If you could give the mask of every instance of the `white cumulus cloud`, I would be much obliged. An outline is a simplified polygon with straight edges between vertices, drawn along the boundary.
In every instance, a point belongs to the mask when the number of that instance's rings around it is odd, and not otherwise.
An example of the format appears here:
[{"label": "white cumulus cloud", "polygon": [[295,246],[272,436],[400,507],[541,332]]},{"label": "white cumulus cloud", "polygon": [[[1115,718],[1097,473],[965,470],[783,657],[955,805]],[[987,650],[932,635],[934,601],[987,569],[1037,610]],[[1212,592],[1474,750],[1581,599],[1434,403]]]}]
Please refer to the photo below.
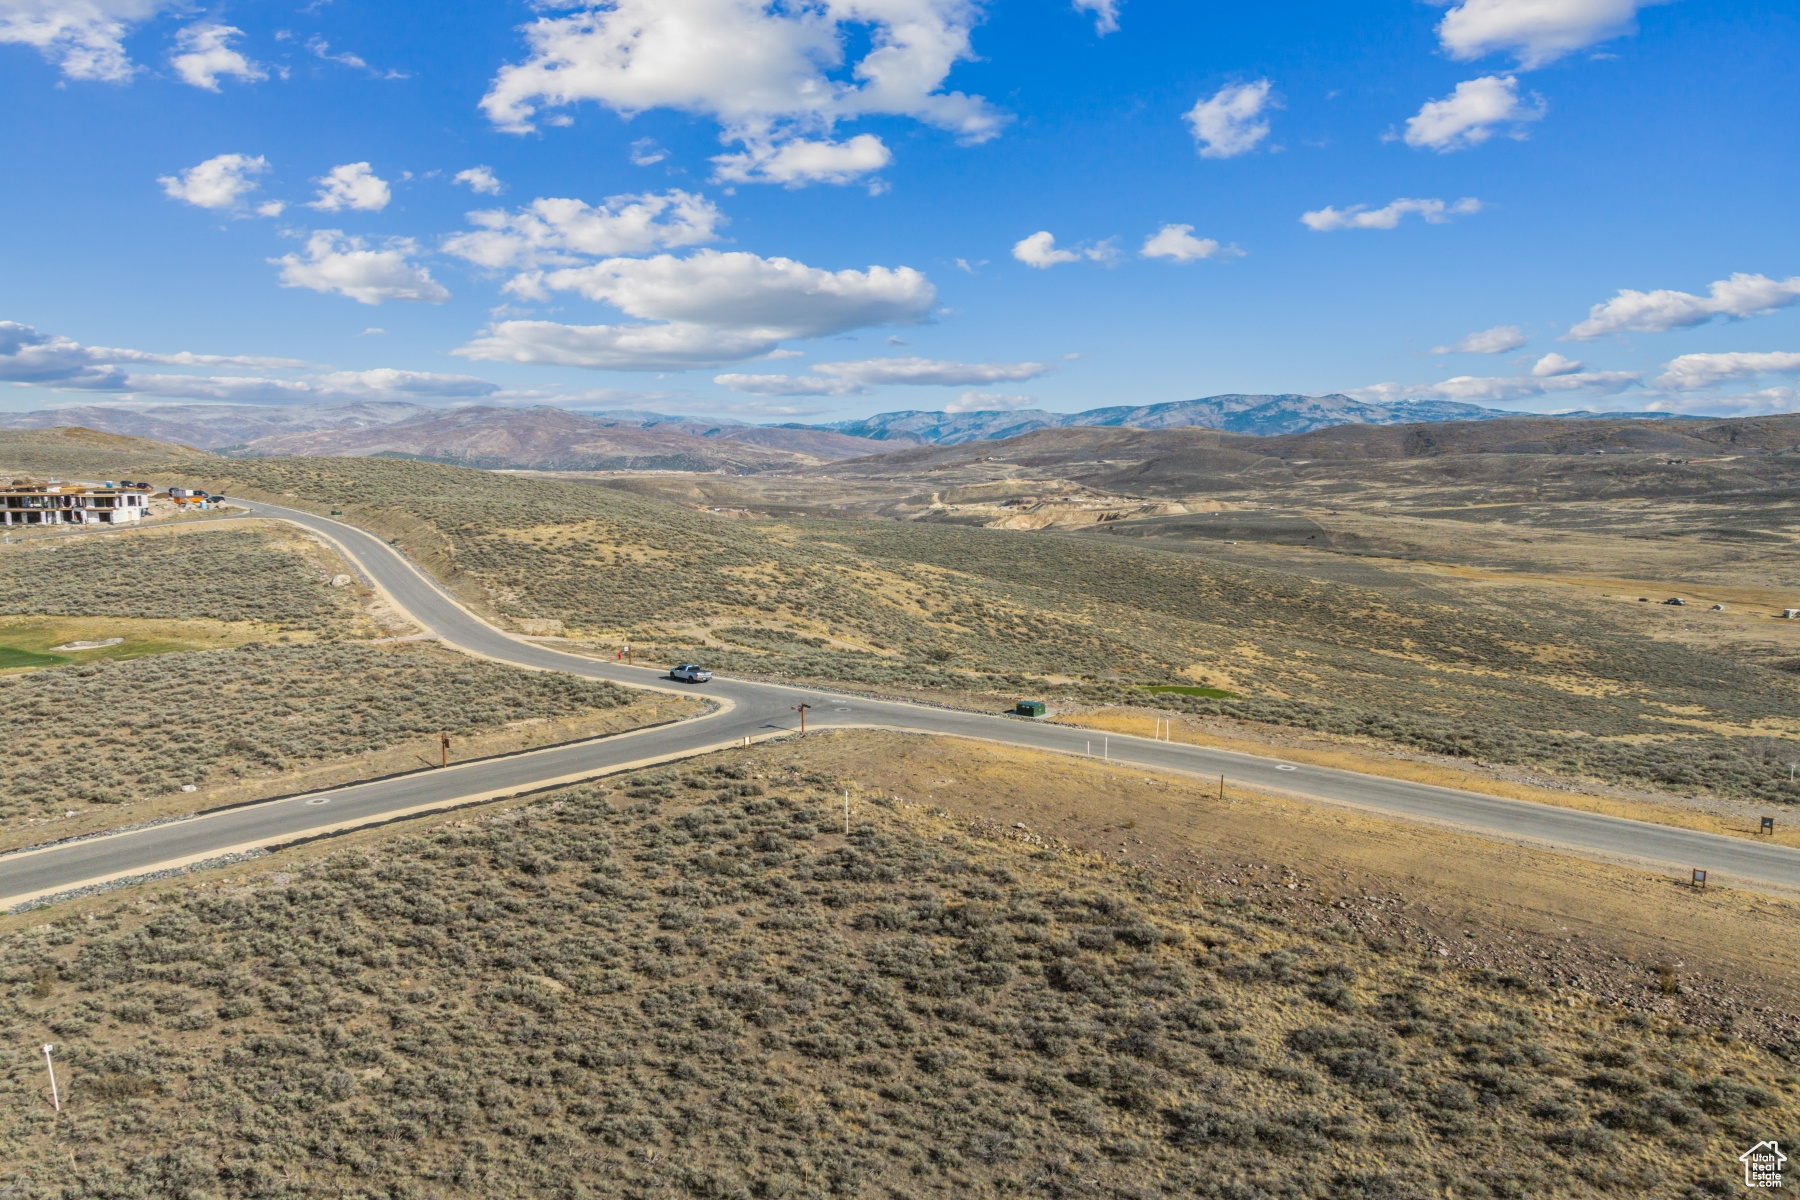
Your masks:
[{"label": "white cumulus cloud", "polygon": [[735,374],[716,376],[715,381],[738,391],[766,395],[810,395],[837,396],[866,394],[873,385],[926,385],[949,386],[1028,380],[1053,369],[1041,363],[967,363],[909,357],[821,363],[815,368],[819,375],[792,376]]},{"label": "white cumulus cloud", "polygon": [[805,338],[828,336],[867,326],[917,323],[925,319],[936,299],[935,289],[922,273],[907,267],[828,272],[787,258],[764,258],[750,253],[702,250],[682,259],[665,254],[647,258],[611,258],[591,265],[547,272],[540,282],[551,291],[571,291],[610,304],[633,317],[734,329],[780,331],[780,337]]},{"label": "white cumulus cloud", "polygon": [[168,196],[198,207],[215,210],[236,209],[243,198],[259,186],[250,176],[266,173],[270,166],[264,157],[231,153],[216,156],[173,176],[157,177]]},{"label": "white cumulus cloud", "polygon": [[927,359],[919,357],[898,357],[855,361],[821,363],[815,369],[822,373],[868,385],[896,384],[953,386],[1027,380],[1047,373],[1051,368],[1044,364],[1032,362],[1002,363],[968,363]]},{"label": "white cumulus cloud", "polygon": [[963,393],[955,400],[945,406],[945,411],[955,413],[999,411],[1012,411],[1029,407],[1035,402],[1035,397],[1029,395],[974,391]]},{"label": "white cumulus cloud", "polygon": [[0,320],[0,381],[39,384],[82,390],[116,391],[125,389],[129,379],[117,364],[130,364],[272,368],[304,367],[308,364],[297,360],[251,356],[210,355],[181,352],[170,354],[115,348],[86,346],[64,336],[44,334],[26,324]]},{"label": "white cumulus cloud", "polygon": [[1531,103],[1520,101],[1516,76],[1486,76],[1458,84],[1450,96],[1425,103],[1417,114],[1406,121],[1405,144],[1444,153],[1476,146],[1490,139],[1498,126],[1512,125],[1511,136],[1523,138],[1523,124],[1543,118],[1547,107],[1541,97],[1533,96]]},{"label": "white cumulus cloud", "polygon": [[1523,346],[1530,340],[1518,325],[1506,325],[1468,334],[1447,345],[1434,347],[1427,353],[1435,355],[1458,353],[1489,354],[1505,353]]},{"label": "white cumulus cloud", "polygon": [[345,295],[363,304],[374,305],[393,299],[439,304],[448,301],[452,294],[432,278],[428,270],[408,260],[418,249],[411,239],[392,239],[379,249],[369,249],[362,239],[347,237],[339,230],[318,230],[309,235],[304,256],[289,254],[269,261],[281,267],[281,286]]},{"label": "white cumulus cloud", "polygon": [[1577,360],[1573,360],[1556,352],[1551,352],[1544,355],[1533,364],[1530,375],[1540,378],[1565,376],[1581,373],[1584,369],[1584,364]]},{"label": "white cumulus cloud", "polygon": [[1637,11],[1660,0],[1465,0],[1449,10],[1437,28],[1442,46],[1454,59],[1471,60],[1496,52],[1513,52],[1523,67],[1534,68],[1597,43],[1635,31]]},{"label": "white cumulus cloud", "polygon": [[735,374],[728,373],[715,376],[713,382],[740,393],[769,396],[845,396],[866,394],[869,389],[848,379],[802,376]]},{"label": "white cumulus cloud", "polygon": [[1249,83],[1223,87],[1210,98],[1200,100],[1183,117],[1191,126],[1201,157],[1228,158],[1247,153],[1268,136],[1271,127],[1264,115],[1273,105],[1270,80],[1264,79]]},{"label": "white cumulus cloud", "polygon": [[[759,180],[758,150],[806,135],[830,132],[836,122],[874,114],[904,116],[953,132],[966,144],[995,137],[1007,120],[981,97],[943,89],[948,74],[958,62],[974,58],[970,33],[982,12],[976,0],[820,0],[816,3],[771,5],[761,0],[609,0],[567,5],[577,12],[541,17],[523,28],[528,50],[526,60],[501,68],[481,104],[494,125],[511,132],[532,131],[544,110],[592,100],[627,115],[660,107],[705,115],[719,122],[724,141],[745,143],[748,162],[725,166]],[[858,161],[846,163],[841,152],[822,181],[861,175],[848,169],[873,156],[867,143],[855,150]]]},{"label": "white cumulus cloud", "polygon": [[336,166],[324,177],[316,181],[322,184],[316,199],[307,206],[322,211],[338,211],[345,208],[363,211],[379,211],[385,208],[392,198],[389,184],[376,175],[367,161]]},{"label": "white cumulus cloud", "polygon": [[268,79],[267,71],[230,46],[231,40],[242,36],[243,31],[237,27],[219,24],[192,25],[178,34],[176,44],[177,53],[171,56],[171,65],[184,82],[196,87],[217,92],[219,77],[228,76],[249,82]]},{"label": "white cumulus cloud", "polygon": [[571,291],[611,305],[636,320],[657,324],[575,326],[541,321],[503,321],[453,353],[476,359],[634,370],[674,370],[704,366],[720,366],[779,353],[782,340],[831,336],[858,328],[890,324],[917,324],[929,318],[937,293],[925,275],[908,267],[829,271],[788,259],[708,249],[680,258],[665,254],[647,258],[610,258],[596,263],[535,274],[518,290]]},{"label": "white cumulus cloud", "polygon": [[1753,378],[1765,374],[1789,374],[1800,372],[1800,352],[1728,352],[1724,353],[1697,353],[1682,355],[1665,364],[1663,372],[1655,381],[1659,387],[1680,391],[1700,390],[1727,381]]},{"label": "white cumulus cloud", "polygon": [[1650,400],[1644,407],[1654,411],[1708,415],[1726,414],[1736,416],[1772,415],[1800,412],[1800,390],[1792,387],[1773,387],[1750,393],[1693,395],[1680,393]]},{"label": "white cumulus cloud", "polygon": [[682,247],[714,241],[727,218],[705,197],[675,189],[666,192],[615,196],[595,205],[569,198],[539,198],[518,211],[487,210],[468,213],[469,221],[482,228],[450,237],[442,244],[445,251],[489,269],[575,264],[584,256],[600,257]]},{"label": "white cumulus cloud", "polygon": [[460,171],[454,175],[453,181],[467,186],[476,194],[499,195],[505,187],[488,166],[481,165]]},{"label": "white cumulus cloud", "polygon": [[777,143],[761,140],[750,140],[742,153],[714,156],[715,179],[724,182],[781,184],[793,188],[813,183],[848,184],[891,164],[892,154],[878,136],[864,133],[842,142],[797,138]]},{"label": "white cumulus cloud", "polygon": [[1095,31],[1097,35],[1104,36],[1119,29],[1119,10],[1124,0],[1073,0],[1073,6],[1078,11],[1092,12],[1095,17]]},{"label": "white cumulus cloud", "polygon": [[1022,239],[1013,246],[1012,255],[1016,260],[1038,269],[1045,269],[1058,264],[1076,262],[1085,259],[1109,263],[1119,255],[1112,239],[1068,249],[1058,248],[1053,235],[1047,231],[1040,231]]},{"label": "white cumulus cloud", "polygon": [[285,370],[305,369],[311,365],[299,360],[256,356],[148,352],[129,349],[86,346],[66,337],[45,334],[25,324],[0,321],[0,381],[33,385],[59,391],[108,393],[124,398],[264,404],[337,403],[359,400],[471,400],[498,395],[498,385],[475,377],[388,369],[319,372],[292,379],[237,375],[198,375],[175,372],[129,373],[120,364]]},{"label": "white cumulus cloud", "polygon": [[1563,392],[1586,392],[1603,395],[1614,394],[1641,383],[1641,376],[1634,372],[1598,372],[1577,371],[1569,373],[1535,374],[1506,377],[1460,376],[1434,383],[1408,385],[1396,383],[1386,383],[1347,390],[1345,394],[1366,402],[1392,403],[1410,400],[1446,400],[1476,404],[1492,404]]},{"label": "white cumulus cloud", "polygon": [[720,329],[689,323],[578,326],[546,321],[513,320],[500,322],[452,353],[472,360],[554,365],[597,369],[675,371],[698,367],[717,367],[767,355],[779,343],[780,334],[765,331]]},{"label": "white cumulus cloud", "polygon": [[1474,198],[1464,198],[1450,205],[1440,199],[1422,199],[1400,198],[1379,209],[1369,209],[1364,205],[1357,205],[1341,210],[1329,206],[1324,209],[1302,213],[1301,221],[1314,231],[1330,231],[1346,229],[1394,229],[1404,216],[1416,213],[1428,223],[1439,224],[1448,222],[1451,216],[1471,214],[1481,211],[1481,202]]},{"label": "white cumulus cloud", "polygon": [[1718,317],[1739,318],[1766,313],[1794,304],[1800,297],[1800,275],[1777,281],[1761,274],[1734,273],[1727,279],[1713,282],[1706,296],[1665,289],[1646,292],[1622,288],[1612,300],[1592,306],[1588,319],[1572,327],[1566,336],[1569,340],[1587,341],[1624,331],[1661,332],[1704,324]]},{"label": "white cumulus cloud", "polygon": [[1213,238],[1195,238],[1192,234],[1193,226],[1185,224],[1165,224],[1158,232],[1148,237],[1139,252],[1141,257],[1168,259],[1182,264],[1217,257],[1233,257],[1241,255],[1241,251],[1223,246]]},{"label": "white cumulus cloud", "polygon": [[124,83],[138,70],[124,49],[123,41],[134,25],[150,19],[165,9],[175,7],[174,0],[0,0],[0,42],[34,47],[69,78]]}]

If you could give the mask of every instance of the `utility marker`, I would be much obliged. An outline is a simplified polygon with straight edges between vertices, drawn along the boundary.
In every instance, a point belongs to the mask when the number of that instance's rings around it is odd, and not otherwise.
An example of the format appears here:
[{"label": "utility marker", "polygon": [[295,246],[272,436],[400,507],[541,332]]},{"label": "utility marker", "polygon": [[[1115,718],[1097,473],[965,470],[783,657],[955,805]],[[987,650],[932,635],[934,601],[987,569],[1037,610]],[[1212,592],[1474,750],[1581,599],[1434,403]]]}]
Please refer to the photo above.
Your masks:
[{"label": "utility marker", "polygon": [[448,764],[448,752],[451,745],[451,740],[447,732],[443,732],[440,736],[442,755],[442,767],[447,768]]},{"label": "utility marker", "polygon": [[850,835],[850,790],[846,789],[844,794],[845,802],[845,836]]},{"label": "utility marker", "polygon": [[51,1056],[54,1044],[44,1044],[43,1048],[51,1087],[55,1111],[60,1112],[60,1101]]}]

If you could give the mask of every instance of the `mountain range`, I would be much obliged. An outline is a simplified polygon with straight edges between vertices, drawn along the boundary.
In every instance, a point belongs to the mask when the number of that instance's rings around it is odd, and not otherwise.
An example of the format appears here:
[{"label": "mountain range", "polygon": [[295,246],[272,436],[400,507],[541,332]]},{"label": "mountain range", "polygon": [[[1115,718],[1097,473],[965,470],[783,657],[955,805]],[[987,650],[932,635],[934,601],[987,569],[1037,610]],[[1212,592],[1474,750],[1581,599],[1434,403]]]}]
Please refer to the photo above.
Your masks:
[{"label": "mountain range", "polygon": [[1362,402],[1340,394],[1317,395],[1225,395],[1145,406],[1116,406],[1063,415],[1037,410],[961,413],[902,411],[828,424],[825,428],[865,439],[913,444],[953,445],[971,441],[1005,439],[1042,429],[1074,427],[1126,427],[1153,429],[1198,427],[1262,436],[1300,433],[1342,424],[1384,425],[1493,419],[1519,414],[1455,402],[1421,401],[1381,404]]},{"label": "mountain range", "polygon": [[367,402],[328,406],[177,405],[154,407],[85,406],[0,415],[0,429],[73,426],[170,442],[237,456],[398,456],[487,468],[580,471],[653,470],[755,472],[792,470],[916,446],[949,446],[1011,438],[1042,430],[1087,427],[1151,430],[1200,429],[1264,437],[1303,434],[1336,427],[1483,421],[1522,415],[1463,403],[1428,401],[1376,404],[1338,395],[1228,395],[1145,406],[1112,406],[1065,415],[1037,410],[958,413],[908,410],[825,424],[756,425],[643,411],[480,406],[437,408],[402,402]]}]

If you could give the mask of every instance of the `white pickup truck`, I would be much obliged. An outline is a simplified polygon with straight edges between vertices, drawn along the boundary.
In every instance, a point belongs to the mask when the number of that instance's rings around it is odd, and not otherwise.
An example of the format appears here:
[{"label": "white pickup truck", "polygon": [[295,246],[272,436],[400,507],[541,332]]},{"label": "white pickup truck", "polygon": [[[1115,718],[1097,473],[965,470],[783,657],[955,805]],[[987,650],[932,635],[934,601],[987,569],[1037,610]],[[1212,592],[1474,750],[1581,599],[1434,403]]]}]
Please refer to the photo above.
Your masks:
[{"label": "white pickup truck", "polygon": [[669,675],[672,680],[697,684],[711,681],[712,675],[710,671],[696,664],[680,664],[670,670]]}]

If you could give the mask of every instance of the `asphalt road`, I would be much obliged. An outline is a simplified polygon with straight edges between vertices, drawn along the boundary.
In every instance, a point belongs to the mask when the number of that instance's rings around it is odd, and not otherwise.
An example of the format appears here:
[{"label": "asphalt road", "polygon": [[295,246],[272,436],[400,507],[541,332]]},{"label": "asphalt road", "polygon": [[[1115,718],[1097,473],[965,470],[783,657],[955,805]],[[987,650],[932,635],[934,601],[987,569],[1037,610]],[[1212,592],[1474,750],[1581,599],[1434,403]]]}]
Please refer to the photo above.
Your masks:
[{"label": "asphalt road", "polygon": [[1238,786],[1341,804],[1680,871],[1700,866],[1725,881],[1800,889],[1800,853],[1777,845],[1262,757],[1037,722],[727,678],[689,690],[656,672],[572,655],[507,636],[464,610],[407,559],[377,537],[341,522],[272,505],[250,504],[256,515],[290,520],[336,543],[372,584],[442,640],[487,658],[635,686],[694,692],[721,702],[715,714],[656,728],[220,811],[140,829],[0,856],[0,910],[69,891],[404,817],[422,811],[528,792],[641,764],[690,755],[798,729],[797,704],[808,703],[807,728],[868,727],[963,737],[1213,778]]}]

